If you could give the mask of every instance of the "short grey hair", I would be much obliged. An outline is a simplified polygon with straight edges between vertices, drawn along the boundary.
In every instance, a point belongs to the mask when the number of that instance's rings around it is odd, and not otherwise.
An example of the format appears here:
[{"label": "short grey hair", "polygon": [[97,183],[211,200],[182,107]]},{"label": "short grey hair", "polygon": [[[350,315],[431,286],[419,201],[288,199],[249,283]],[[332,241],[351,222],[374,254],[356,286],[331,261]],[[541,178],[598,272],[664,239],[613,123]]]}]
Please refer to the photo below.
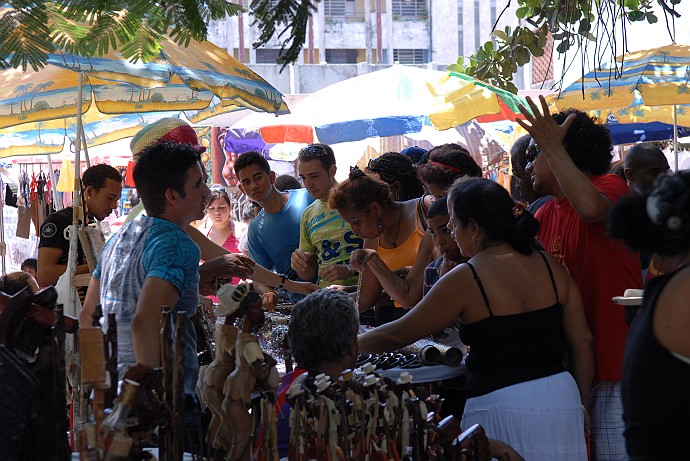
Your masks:
[{"label": "short grey hair", "polygon": [[333,363],[342,360],[350,351],[359,331],[359,314],[353,301],[346,293],[334,290],[323,289],[312,293],[295,304],[292,310],[288,330],[288,342],[295,361],[300,368],[310,370],[324,363]]}]

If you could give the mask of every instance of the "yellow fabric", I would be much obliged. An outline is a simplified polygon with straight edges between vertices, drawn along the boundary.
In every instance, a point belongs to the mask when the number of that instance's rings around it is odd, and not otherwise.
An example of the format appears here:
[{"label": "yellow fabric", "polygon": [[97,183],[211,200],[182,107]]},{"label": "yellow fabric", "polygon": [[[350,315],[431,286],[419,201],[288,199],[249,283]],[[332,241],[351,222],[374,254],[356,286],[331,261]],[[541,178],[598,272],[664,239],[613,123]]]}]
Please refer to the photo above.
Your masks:
[{"label": "yellow fabric", "polygon": [[60,171],[60,176],[55,189],[59,192],[70,192],[74,191],[74,184],[75,180],[74,171],[70,160],[64,159],[61,166]]},{"label": "yellow fabric", "polygon": [[392,271],[404,267],[413,265],[415,261],[424,233],[415,227],[415,231],[400,245],[395,248],[390,249],[384,248],[379,244],[377,251],[380,257]]},{"label": "yellow fabric", "polygon": [[500,106],[496,94],[488,89],[468,83],[447,74],[443,79],[433,86],[429,85],[431,90],[435,97],[436,103],[429,111],[430,122],[439,130],[443,130],[460,125],[481,115],[500,113]]}]

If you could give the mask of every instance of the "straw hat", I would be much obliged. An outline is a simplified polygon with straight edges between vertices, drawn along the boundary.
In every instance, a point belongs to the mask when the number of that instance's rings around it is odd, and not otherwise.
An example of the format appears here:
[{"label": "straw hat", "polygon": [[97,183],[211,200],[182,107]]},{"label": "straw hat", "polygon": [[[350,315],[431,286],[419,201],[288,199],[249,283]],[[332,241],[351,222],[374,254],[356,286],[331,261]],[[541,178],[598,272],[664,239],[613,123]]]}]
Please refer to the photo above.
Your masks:
[{"label": "straw hat", "polygon": [[194,129],[184,121],[178,118],[163,118],[144,127],[134,136],[130,144],[130,149],[133,154],[135,161],[139,153],[145,149],[159,142],[169,141],[181,144],[188,144],[196,147],[200,154],[206,151],[206,147],[199,145],[198,137]]}]

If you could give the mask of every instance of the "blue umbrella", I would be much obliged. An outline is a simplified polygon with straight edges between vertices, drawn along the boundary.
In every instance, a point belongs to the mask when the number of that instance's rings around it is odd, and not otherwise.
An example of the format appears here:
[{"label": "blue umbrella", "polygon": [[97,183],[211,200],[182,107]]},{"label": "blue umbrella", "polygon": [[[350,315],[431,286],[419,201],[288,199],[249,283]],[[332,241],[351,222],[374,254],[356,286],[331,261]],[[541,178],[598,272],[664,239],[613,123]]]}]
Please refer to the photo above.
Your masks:
[{"label": "blue umbrella", "polygon": [[[614,145],[623,144],[630,144],[639,142],[665,140],[673,139],[673,125],[659,122],[622,124],[623,123],[613,123],[607,122]],[[690,128],[678,126],[678,137],[690,136]]]}]

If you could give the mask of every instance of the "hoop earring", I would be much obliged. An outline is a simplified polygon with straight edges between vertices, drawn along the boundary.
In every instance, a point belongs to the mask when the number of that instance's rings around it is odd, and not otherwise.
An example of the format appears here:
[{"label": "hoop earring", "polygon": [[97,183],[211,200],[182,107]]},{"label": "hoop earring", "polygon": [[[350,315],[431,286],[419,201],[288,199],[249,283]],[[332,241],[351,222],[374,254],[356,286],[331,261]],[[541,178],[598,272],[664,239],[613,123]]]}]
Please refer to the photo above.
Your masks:
[{"label": "hoop earring", "polygon": [[380,230],[383,226],[383,221],[381,217],[378,217],[376,222],[378,230],[379,228]]}]

